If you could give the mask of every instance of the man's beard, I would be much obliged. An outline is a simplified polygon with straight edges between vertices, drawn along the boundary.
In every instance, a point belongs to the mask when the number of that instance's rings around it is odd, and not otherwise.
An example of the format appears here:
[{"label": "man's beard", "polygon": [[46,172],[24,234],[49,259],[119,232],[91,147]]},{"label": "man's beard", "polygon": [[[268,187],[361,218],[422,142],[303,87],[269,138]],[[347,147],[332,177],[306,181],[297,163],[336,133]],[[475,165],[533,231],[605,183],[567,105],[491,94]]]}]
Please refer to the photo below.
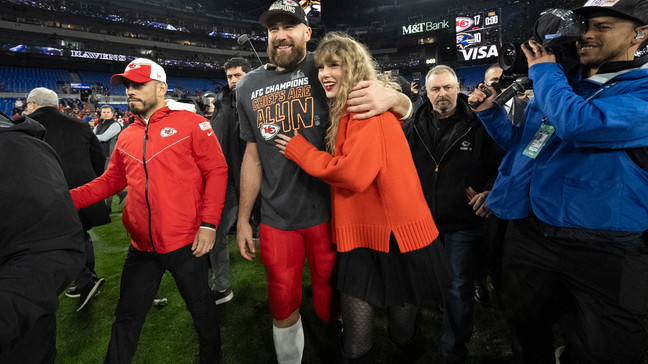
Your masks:
[{"label": "man's beard", "polygon": [[272,44],[268,44],[267,51],[270,61],[270,62],[278,67],[291,70],[295,68],[305,56],[306,52],[306,47],[305,43],[293,43],[292,48],[290,54],[284,54],[284,51],[280,54],[279,50],[274,47],[276,46]]},{"label": "man's beard", "polygon": [[134,102],[130,101],[128,102],[130,112],[131,112],[136,115],[143,116],[147,114],[155,105],[151,104],[148,103],[140,99],[135,100],[138,101],[143,105],[140,107],[135,106]]},{"label": "man's beard", "polygon": [[437,101],[433,104],[435,110],[440,113],[444,113],[452,109],[453,105],[449,99],[443,99],[439,100],[435,100]]}]

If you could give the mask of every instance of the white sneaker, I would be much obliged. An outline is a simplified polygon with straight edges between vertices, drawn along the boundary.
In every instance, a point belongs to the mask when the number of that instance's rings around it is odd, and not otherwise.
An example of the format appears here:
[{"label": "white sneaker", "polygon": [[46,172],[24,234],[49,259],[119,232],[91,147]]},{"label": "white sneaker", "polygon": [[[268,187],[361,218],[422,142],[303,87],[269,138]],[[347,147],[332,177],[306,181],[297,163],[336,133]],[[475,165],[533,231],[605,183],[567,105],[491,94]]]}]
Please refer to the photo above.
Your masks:
[{"label": "white sneaker", "polygon": [[221,291],[213,291],[216,306],[217,305],[222,304],[228,302],[233,299],[233,292],[230,287],[228,289]]}]

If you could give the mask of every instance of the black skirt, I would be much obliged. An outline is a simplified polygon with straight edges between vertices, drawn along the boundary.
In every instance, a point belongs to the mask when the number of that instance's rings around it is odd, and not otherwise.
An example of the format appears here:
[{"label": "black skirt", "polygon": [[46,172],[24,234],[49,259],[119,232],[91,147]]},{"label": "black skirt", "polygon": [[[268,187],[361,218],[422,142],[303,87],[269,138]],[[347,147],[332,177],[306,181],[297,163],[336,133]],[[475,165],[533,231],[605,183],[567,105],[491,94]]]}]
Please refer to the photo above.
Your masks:
[{"label": "black skirt", "polygon": [[441,251],[435,246],[439,243],[438,239],[421,249],[405,253],[401,253],[393,235],[390,240],[390,246],[388,254],[367,248],[359,248],[346,252],[338,253],[338,276],[337,287],[339,291],[378,307],[404,306],[406,304],[418,305],[421,301],[439,300],[439,288],[438,281],[445,278],[437,276],[437,272],[444,274],[438,267]]}]

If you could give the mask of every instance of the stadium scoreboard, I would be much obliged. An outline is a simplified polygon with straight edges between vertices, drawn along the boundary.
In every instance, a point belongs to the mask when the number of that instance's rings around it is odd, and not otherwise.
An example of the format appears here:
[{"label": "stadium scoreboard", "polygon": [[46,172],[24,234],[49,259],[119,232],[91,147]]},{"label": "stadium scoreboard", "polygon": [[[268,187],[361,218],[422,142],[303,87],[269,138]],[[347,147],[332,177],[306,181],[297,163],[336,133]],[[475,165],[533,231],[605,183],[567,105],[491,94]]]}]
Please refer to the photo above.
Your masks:
[{"label": "stadium scoreboard", "polygon": [[463,61],[474,61],[488,59],[497,59],[498,55],[498,49],[501,43],[501,10],[498,8],[493,10],[482,11],[456,17],[456,43],[458,60]]}]

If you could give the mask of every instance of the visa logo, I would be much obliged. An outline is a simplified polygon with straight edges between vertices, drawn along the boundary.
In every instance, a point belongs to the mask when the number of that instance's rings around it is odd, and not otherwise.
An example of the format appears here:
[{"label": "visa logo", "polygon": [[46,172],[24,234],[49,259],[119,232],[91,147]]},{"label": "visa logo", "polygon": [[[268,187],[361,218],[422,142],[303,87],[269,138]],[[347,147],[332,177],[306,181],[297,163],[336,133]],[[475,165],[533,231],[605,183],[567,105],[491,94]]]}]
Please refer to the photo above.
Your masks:
[{"label": "visa logo", "polygon": [[493,57],[498,57],[498,51],[496,45],[487,45],[489,46],[472,47],[460,50],[463,56],[465,61],[471,60],[482,59]]}]

